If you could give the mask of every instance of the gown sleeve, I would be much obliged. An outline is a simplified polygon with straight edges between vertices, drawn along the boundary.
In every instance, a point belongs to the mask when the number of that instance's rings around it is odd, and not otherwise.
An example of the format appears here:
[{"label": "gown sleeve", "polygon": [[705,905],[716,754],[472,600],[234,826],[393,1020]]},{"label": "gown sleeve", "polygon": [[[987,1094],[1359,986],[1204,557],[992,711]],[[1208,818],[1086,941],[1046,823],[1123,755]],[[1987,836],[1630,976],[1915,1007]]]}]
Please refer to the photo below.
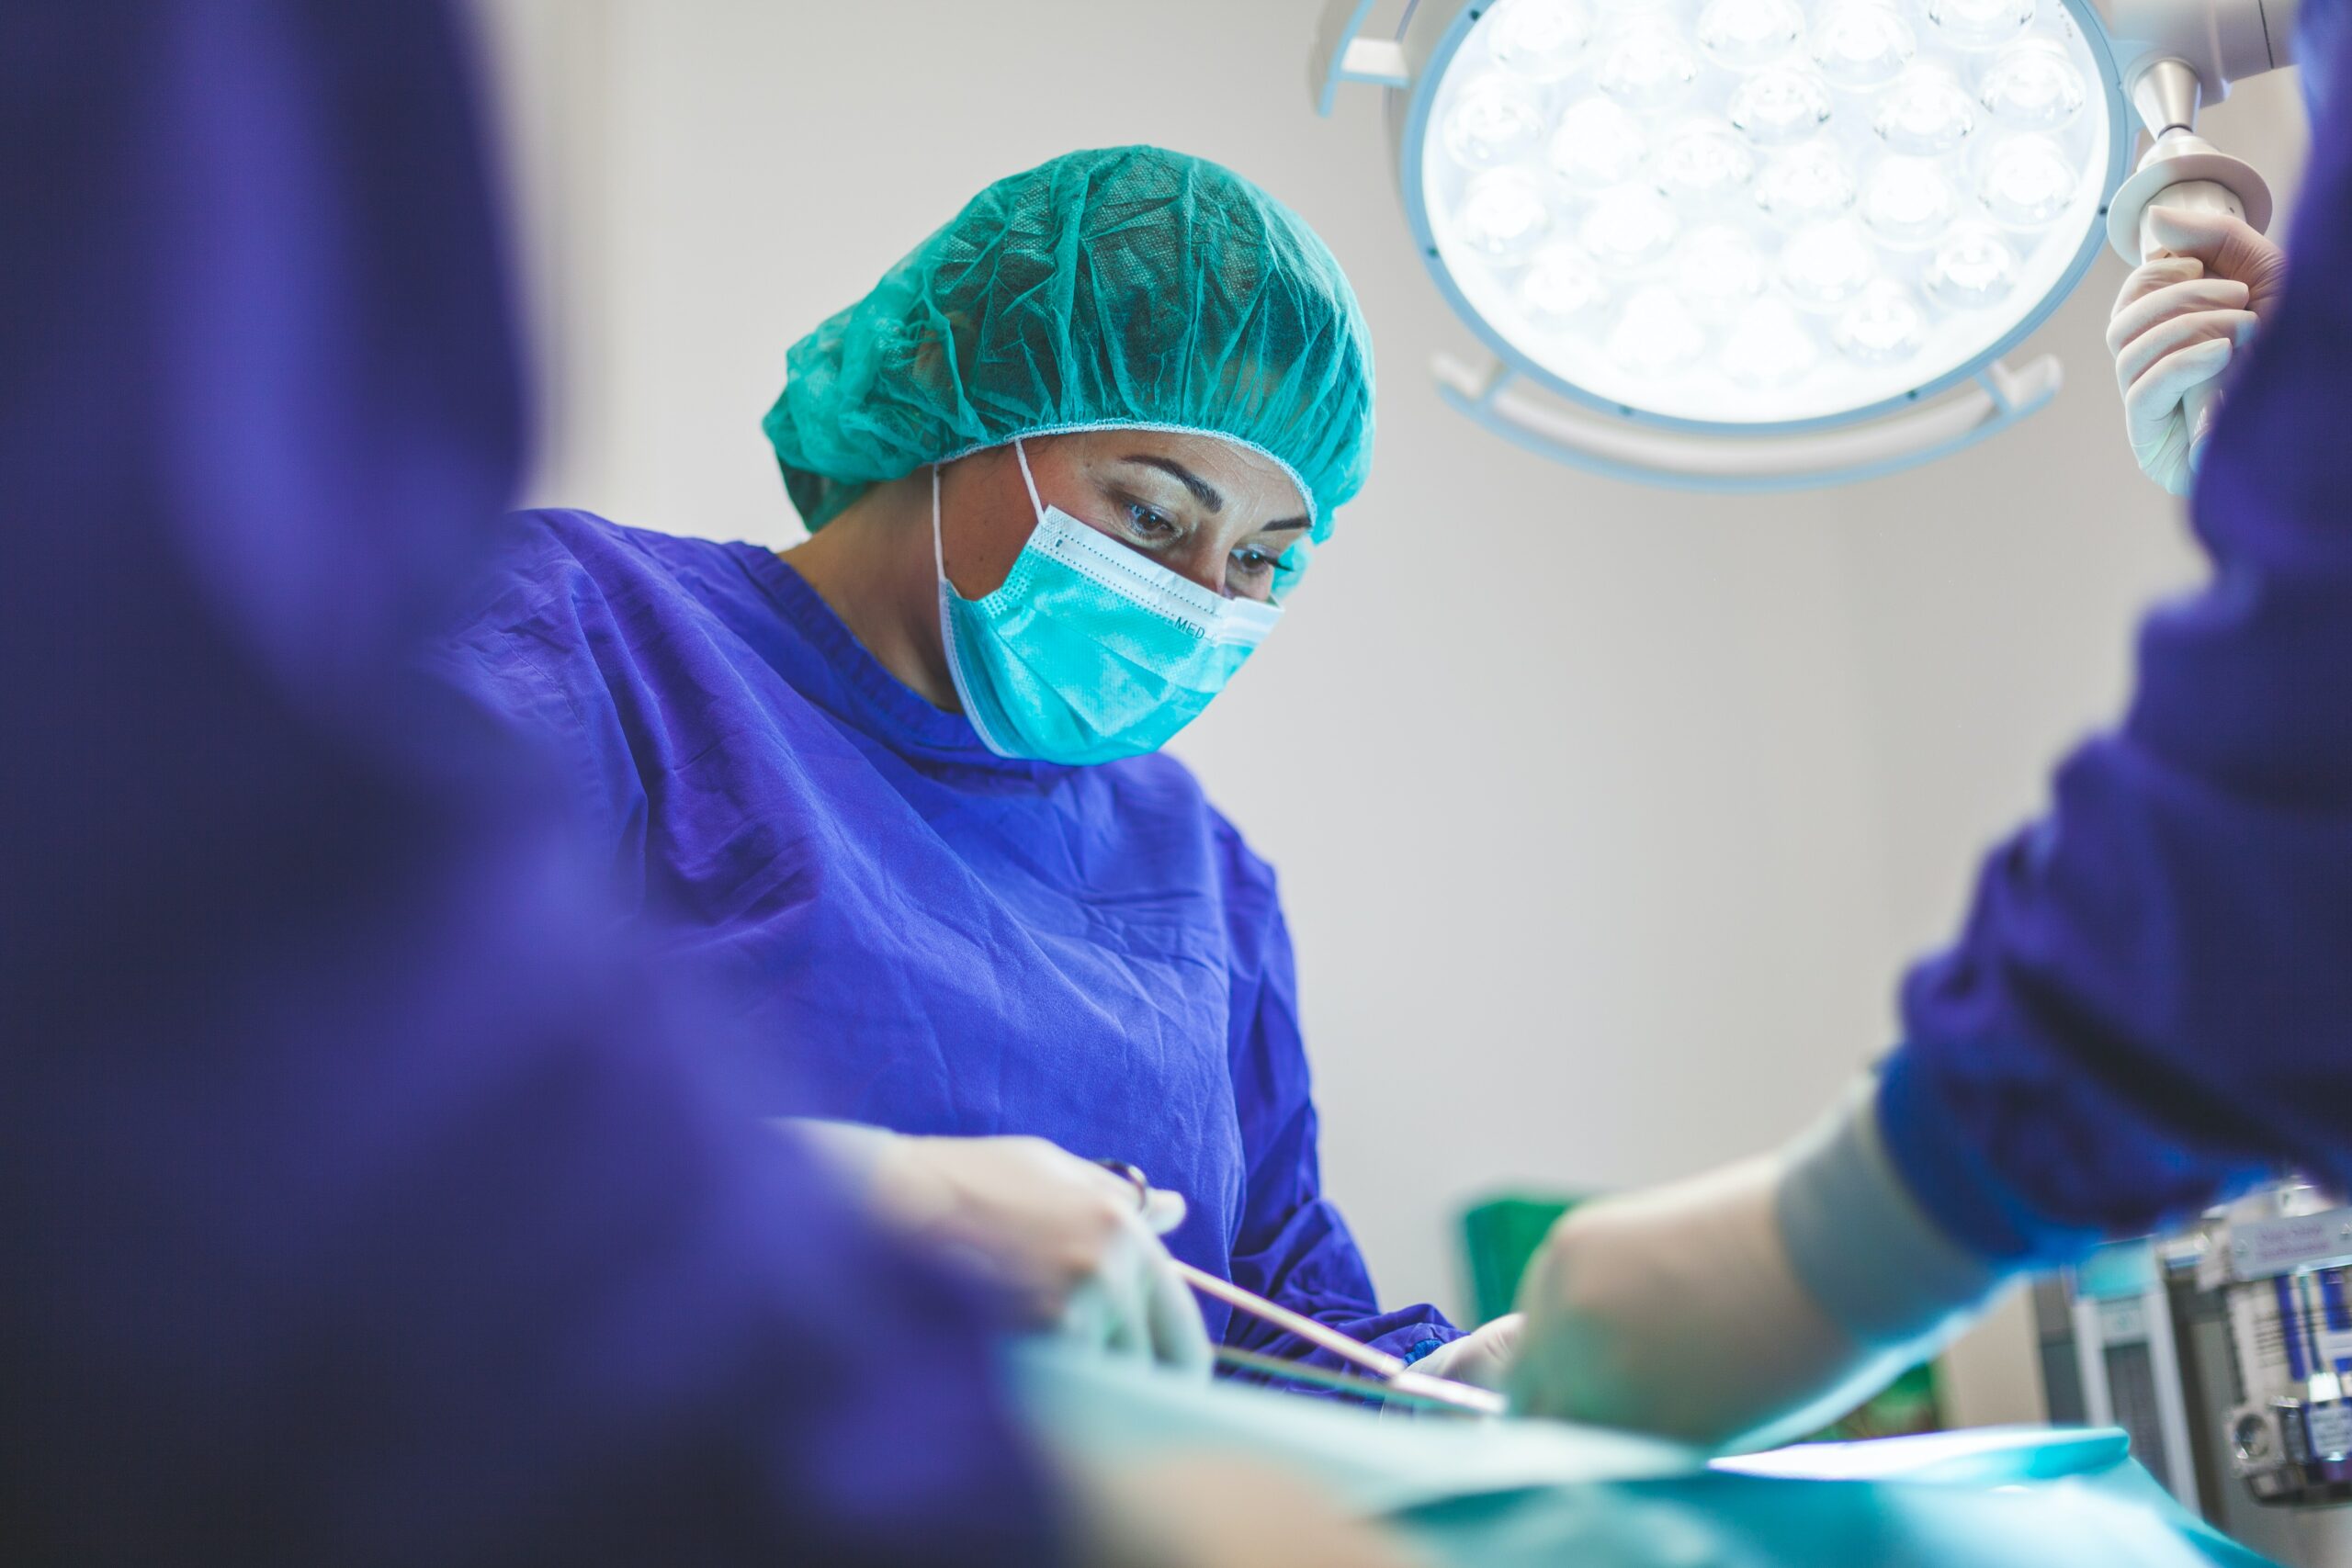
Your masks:
[{"label": "gown sleeve", "polygon": [[[2281,302],[2234,378],[2192,497],[2193,522],[2212,570],[2203,588],[2148,616],[2139,638],[2135,694],[2123,724],[2083,745],[2061,768],[2048,813],[1988,857],[1961,939],[1911,974],[1902,994],[1906,1042],[1884,1066],[1879,1105],[1892,1156],[1925,1205],[1946,1228],[1988,1258],[2059,1262],[2102,1237],[2146,1233],[2291,1168],[2341,1190],[2352,1177],[2352,446],[2342,431],[2352,378],[2352,118],[2340,92],[2316,124]],[[2352,69],[2338,47],[2333,80]]]},{"label": "gown sleeve", "polygon": [[[1230,1266],[1234,1283],[1396,1355],[1416,1360],[1460,1334],[1433,1306],[1419,1304],[1382,1311],[1365,1261],[1336,1204],[1323,1192],[1319,1168],[1317,1116],[1298,1021],[1294,952],[1270,870],[1250,854],[1228,826],[1224,828],[1237,946],[1234,966],[1234,1086],[1245,1154],[1247,1190]],[[1224,1337],[1233,1348],[1328,1366],[1336,1359],[1246,1314],[1234,1314]]]},{"label": "gown sleeve", "polygon": [[584,842],[609,852],[614,897],[624,908],[639,908],[647,896],[650,805],[627,709],[643,715],[655,711],[624,631],[600,588],[566,544],[566,535],[599,525],[585,513],[531,510],[502,516],[492,530],[486,558],[442,633],[426,649],[424,663],[435,675],[524,736],[560,771],[563,809],[573,815]]},{"label": "gown sleeve", "polygon": [[0,8],[0,172],[11,236],[0,252],[0,490],[17,505],[0,608],[0,1561],[387,1564],[630,1563],[1030,1564],[1057,1556],[1040,1468],[1005,1404],[982,1304],[865,1227],[673,1043],[701,1010],[655,980],[592,909],[600,886],[538,806],[536,763],[413,667],[479,536],[514,482],[524,420],[458,28],[439,5],[190,0],[184,4]]}]

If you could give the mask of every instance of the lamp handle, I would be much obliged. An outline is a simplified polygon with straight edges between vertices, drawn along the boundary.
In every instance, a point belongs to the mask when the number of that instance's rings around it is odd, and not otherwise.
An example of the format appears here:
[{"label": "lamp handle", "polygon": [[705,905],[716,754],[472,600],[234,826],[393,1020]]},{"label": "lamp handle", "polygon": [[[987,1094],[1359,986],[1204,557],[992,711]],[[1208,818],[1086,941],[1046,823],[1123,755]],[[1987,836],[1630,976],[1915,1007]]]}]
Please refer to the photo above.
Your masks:
[{"label": "lamp handle", "polygon": [[1318,116],[1329,118],[1340,85],[1357,83],[1400,89],[1409,85],[1410,74],[1402,45],[1394,39],[1366,39],[1359,36],[1377,0],[1328,0],[1317,28],[1308,63],[1309,96]]},{"label": "lamp handle", "polygon": [[[2194,179],[2165,186],[2148,200],[2147,207],[2223,213],[2245,220],[2246,212],[2244,202],[2230,186],[2213,179]],[[2182,408],[2194,463],[2195,456],[2209,436],[2220,400],[2220,380],[2218,377],[2197,385],[2183,395]],[[2154,259],[2163,250],[2154,240],[2144,208],[2141,219],[2140,244],[2143,261]]]}]

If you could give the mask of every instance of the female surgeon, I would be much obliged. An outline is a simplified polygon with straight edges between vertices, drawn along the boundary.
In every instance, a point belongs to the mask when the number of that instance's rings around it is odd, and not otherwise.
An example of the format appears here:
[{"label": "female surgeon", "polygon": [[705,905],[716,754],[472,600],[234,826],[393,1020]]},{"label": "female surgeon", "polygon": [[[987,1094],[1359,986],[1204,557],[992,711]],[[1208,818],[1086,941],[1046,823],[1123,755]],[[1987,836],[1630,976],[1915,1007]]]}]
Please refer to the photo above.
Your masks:
[{"label": "female surgeon", "polygon": [[[764,426],[810,538],[785,553],[637,531],[578,511],[538,511],[512,519],[495,582],[467,612],[451,653],[458,678],[509,716],[555,736],[634,899],[677,953],[724,975],[758,1037],[812,1094],[759,1109],[797,1114],[906,1228],[955,1244],[1027,1299],[1037,1319],[1114,1348],[1198,1367],[1212,1337],[1262,1354],[1302,1356],[1301,1342],[1191,1298],[1168,1253],[1408,1359],[1446,1347],[1457,1332],[1426,1305],[1383,1313],[1348,1227],[1323,1191],[1290,944],[1272,874],[1161,747],[1216,696],[1282,617],[1291,586],[1364,478],[1373,427],[1371,345],[1352,292],[1330,253],[1296,216],[1222,167],[1149,147],[1072,153],[996,183],[786,355],[787,381]],[[1139,1216],[1129,1183],[1095,1162],[1124,1161],[1182,1202]]]}]

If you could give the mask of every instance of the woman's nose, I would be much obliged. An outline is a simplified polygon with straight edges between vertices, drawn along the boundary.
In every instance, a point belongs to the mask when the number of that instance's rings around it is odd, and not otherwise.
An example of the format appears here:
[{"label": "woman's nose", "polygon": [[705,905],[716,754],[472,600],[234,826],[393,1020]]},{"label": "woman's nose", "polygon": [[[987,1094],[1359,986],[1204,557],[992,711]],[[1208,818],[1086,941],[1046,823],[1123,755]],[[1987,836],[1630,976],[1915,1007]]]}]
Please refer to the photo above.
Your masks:
[{"label": "woman's nose", "polygon": [[1180,575],[1212,592],[1223,596],[1227,593],[1226,574],[1230,554],[1217,539],[1196,536],[1186,543],[1185,548],[1167,564]]}]

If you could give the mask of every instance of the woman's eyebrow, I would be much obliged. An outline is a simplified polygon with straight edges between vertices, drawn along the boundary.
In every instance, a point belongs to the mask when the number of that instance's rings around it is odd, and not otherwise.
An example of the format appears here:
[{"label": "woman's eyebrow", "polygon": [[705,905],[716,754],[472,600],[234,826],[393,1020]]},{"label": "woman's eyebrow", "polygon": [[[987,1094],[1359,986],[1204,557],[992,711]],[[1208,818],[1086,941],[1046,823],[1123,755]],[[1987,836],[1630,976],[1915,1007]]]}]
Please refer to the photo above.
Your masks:
[{"label": "woman's eyebrow", "polygon": [[1150,454],[1131,454],[1122,460],[1127,463],[1149,467],[1167,473],[1182,483],[1199,503],[1213,514],[1223,511],[1224,498],[1220,491],[1175,459]]},{"label": "woman's eyebrow", "polygon": [[[1198,502],[1213,514],[1221,513],[1225,502],[1222,493],[1177,460],[1158,455],[1138,453],[1127,455],[1122,462],[1148,467],[1166,473],[1182,482]],[[1308,518],[1301,516],[1267,525],[1257,531],[1261,535],[1306,530],[1310,525]]]}]

